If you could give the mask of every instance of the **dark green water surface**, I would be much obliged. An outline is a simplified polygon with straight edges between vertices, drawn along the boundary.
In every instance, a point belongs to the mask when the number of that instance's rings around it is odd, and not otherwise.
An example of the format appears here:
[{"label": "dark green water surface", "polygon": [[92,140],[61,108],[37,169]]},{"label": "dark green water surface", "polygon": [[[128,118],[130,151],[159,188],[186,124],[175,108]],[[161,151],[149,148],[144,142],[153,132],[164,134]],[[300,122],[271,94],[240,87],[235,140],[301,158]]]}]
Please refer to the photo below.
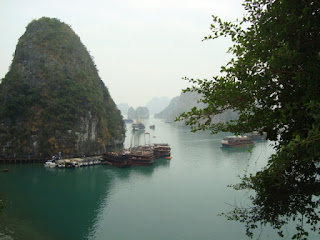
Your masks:
[{"label": "dark green water surface", "polygon": [[[7,206],[0,218],[0,239],[37,239],[100,240],[104,239],[119,240],[187,240],[201,239],[205,240],[246,239],[244,226],[240,223],[228,221],[217,214],[233,209],[231,205],[246,205],[246,193],[238,192],[226,186],[238,182],[238,175],[259,170],[267,162],[267,158],[273,153],[271,142],[263,141],[257,143],[250,154],[247,149],[222,149],[219,145],[224,134],[214,136],[207,133],[192,133],[186,128],[173,124],[169,124],[157,119],[145,120],[151,142],[155,143],[168,142],[172,149],[172,160],[158,159],[155,165],[150,167],[139,166],[123,169],[102,165],[72,169],[46,169],[40,164],[0,166],[9,169],[8,173],[0,172],[0,192],[7,201]],[[131,131],[128,131],[125,146],[128,147],[138,141],[142,144],[149,142],[149,135],[142,134],[131,137]],[[276,235],[267,228],[264,228],[260,239],[275,239]],[[148,129],[151,124],[157,125],[155,130]],[[127,124],[129,130],[131,125]]]}]

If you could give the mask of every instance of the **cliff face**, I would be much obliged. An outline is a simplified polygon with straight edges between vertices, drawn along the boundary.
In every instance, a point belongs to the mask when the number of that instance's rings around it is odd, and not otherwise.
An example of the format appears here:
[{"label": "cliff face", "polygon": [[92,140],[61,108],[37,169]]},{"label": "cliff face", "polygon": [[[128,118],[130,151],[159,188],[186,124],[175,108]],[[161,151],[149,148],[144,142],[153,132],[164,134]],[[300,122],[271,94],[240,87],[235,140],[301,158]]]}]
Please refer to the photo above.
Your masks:
[{"label": "cliff face", "polygon": [[169,115],[173,114],[174,116],[174,111],[175,111],[178,105],[179,101],[179,96],[178,96],[174,98],[170,101],[170,102],[168,106],[166,107],[160,112],[154,115],[156,119],[157,118],[169,119],[174,120],[170,118],[174,117],[173,115],[172,117]]},{"label": "cliff face", "polygon": [[142,118],[149,118],[149,111],[147,107],[138,107],[135,111],[134,108],[130,107],[128,111],[128,118],[131,119],[135,119],[139,117]]},{"label": "cliff face", "polygon": [[149,110],[150,114],[154,114],[159,112],[163,110],[170,102],[170,99],[167,97],[153,97],[146,105],[146,106]]},{"label": "cliff face", "polygon": [[27,26],[26,31],[18,42],[12,63],[8,72],[0,85],[0,156],[8,158],[21,157],[47,157],[58,152],[69,157],[85,155],[95,155],[104,153],[106,146],[123,143],[125,131],[122,117],[103,82],[99,76],[95,65],[90,55],[78,37],[69,26],[56,19],[42,18],[33,21]]},{"label": "cliff face", "polygon": [[157,118],[163,118],[172,121],[176,119],[181,113],[190,111],[192,107],[203,108],[206,106],[202,103],[200,103],[196,102],[200,99],[201,96],[197,93],[193,92],[188,92],[186,93],[181,93],[179,97],[176,97],[172,99],[170,103],[164,110],[157,114],[155,114],[156,119]]}]

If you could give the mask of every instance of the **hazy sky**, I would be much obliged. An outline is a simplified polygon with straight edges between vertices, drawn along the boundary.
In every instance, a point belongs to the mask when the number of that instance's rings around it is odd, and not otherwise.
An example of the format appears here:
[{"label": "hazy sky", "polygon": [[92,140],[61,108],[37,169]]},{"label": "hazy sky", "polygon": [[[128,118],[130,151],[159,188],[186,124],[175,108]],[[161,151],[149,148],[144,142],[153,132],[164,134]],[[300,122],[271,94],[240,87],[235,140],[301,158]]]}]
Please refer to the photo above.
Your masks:
[{"label": "hazy sky", "polygon": [[25,27],[34,19],[38,19],[44,16],[57,18],[70,25],[94,58],[101,78],[107,86],[112,97],[116,103],[126,103],[134,107],[143,106],[154,97],[161,97],[166,96],[170,98],[180,95],[181,90],[189,85],[182,77],[207,78],[219,74],[220,66],[225,64],[232,56],[226,52],[231,43],[227,38],[202,42],[203,37],[211,33],[209,28],[212,21],[212,14],[217,15],[226,20],[234,20],[243,14],[242,0],[49,0],[0,0],[0,27],[1,33],[0,44],[1,48],[0,61],[0,78],[4,77],[8,70],[18,39],[25,31]]}]

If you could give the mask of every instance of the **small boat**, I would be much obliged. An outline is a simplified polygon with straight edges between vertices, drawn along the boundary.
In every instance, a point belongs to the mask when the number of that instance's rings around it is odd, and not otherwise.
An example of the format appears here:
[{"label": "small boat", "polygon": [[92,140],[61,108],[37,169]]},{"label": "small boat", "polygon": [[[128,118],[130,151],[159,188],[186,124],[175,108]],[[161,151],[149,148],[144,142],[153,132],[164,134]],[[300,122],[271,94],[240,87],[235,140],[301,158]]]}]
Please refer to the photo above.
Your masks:
[{"label": "small boat", "polygon": [[51,168],[58,166],[57,165],[54,160],[49,160],[44,163],[44,167]]},{"label": "small boat", "polygon": [[65,163],[61,161],[57,163],[59,164],[57,165],[59,169],[60,168],[65,168]]},{"label": "small boat", "polygon": [[132,123],[132,130],[135,131],[143,131],[145,130],[145,126],[141,121],[140,117],[138,117],[135,123]]},{"label": "small boat", "polygon": [[221,142],[223,148],[224,147],[232,148],[237,147],[248,147],[254,145],[254,143],[251,138],[250,138],[246,136],[228,136],[224,138],[223,138]]},{"label": "small boat", "polygon": [[149,128],[151,129],[155,129],[155,125],[150,125]]},{"label": "small boat", "polygon": [[74,167],[78,168],[76,167],[80,167],[80,163],[76,162],[72,162],[72,165],[73,163]]}]

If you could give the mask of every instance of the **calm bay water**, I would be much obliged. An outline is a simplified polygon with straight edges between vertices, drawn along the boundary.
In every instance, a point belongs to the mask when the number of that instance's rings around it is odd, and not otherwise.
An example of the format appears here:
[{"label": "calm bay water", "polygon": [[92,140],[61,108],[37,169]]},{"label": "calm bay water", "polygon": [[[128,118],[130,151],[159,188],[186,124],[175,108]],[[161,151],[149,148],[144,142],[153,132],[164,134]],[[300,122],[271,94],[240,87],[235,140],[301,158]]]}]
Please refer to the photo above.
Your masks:
[{"label": "calm bay water", "polygon": [[[245,149],[221,149],[220,144],[221,138],[227,134],[211,135],[205,132],[191,133],[187,128],[174,124],[169,124],[157,119],[148,119],[145,123],[150,134],[131,137],[131,131],[127,132],[125,147],[128,147],[138,141],[142,144],[146,142],[157,143],[169,143],[172,149],[172,160],[158,159],[155,165],[150,167],[138,166],[122,169],[102,165],[75,169],[45,169],[41,164],[1,166],[9,169],[8,173],[0,172],[0,192],[7,200],[7,207],[0,219],[0,239],[44,239],[48,240],[57,239],[80,240],[78,239],[97,240],[107,239],[116,240],[189,240],[200,239],[205,240],[246,239],[244,226],[240,223],[227,221],[224,217],[217,216],[218,214],[232,209],[232,205],[246,204],[245,192],[238,192],[226,186],[239,182],[237,175],[260,170],[266,163],[268,158],[273,152],[271,142],[265,141],[258,142],[250,153]],[[260,239],[276,239],[277,235],[265,227]],[[148,129],[151,124],[157,125],[155,130]]]}]

